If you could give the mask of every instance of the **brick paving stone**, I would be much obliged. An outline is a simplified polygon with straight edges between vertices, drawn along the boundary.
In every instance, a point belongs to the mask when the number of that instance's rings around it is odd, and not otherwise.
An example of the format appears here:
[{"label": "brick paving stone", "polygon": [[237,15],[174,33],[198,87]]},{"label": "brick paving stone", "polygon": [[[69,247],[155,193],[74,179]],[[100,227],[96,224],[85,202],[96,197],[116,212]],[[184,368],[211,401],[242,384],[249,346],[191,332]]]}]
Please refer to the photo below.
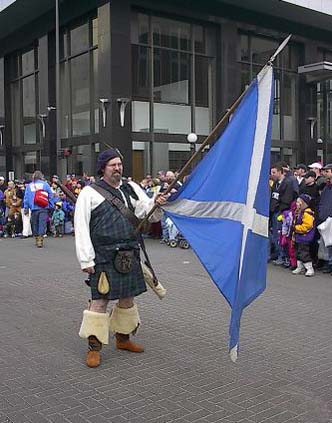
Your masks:
[{"label": "brick paving stone", "polygon": [[269,265],[267,290],[243,314],[241,329],[241,349],[238,361],[234,366],[228,356],[228,334],[229,308],[207,276],[191,250],[170,249],[156,241],[147,240],[147,245],[157,271],[168,290],[168,296],[161,302],[150,292],[137,299],[143,323],[136,339],[144,344],[146,352],[139,356],[116,350],[113,337],[108,347],[103,348],[103,363],[99,369],[88,369],[85,365],[86,343],[77,336],[83,309],[87,304],[88,291],[84,284],[84,276],[78,269],[72,236],[62,239],[47,239],[43,250],[34,249],[33,240],[0,239],[1,256],[0,313],[2,343],[0,347],[0,420],[11,416],[13,423],[45,423],[65,421],[76,423],[112,421],[135,423],[197,422],[278,423],[332,423],[332,379],[330,337],[331,324],[330,301],[332,290],[331,276],[318,273],[314,278],[294,277],[287,270]]}]

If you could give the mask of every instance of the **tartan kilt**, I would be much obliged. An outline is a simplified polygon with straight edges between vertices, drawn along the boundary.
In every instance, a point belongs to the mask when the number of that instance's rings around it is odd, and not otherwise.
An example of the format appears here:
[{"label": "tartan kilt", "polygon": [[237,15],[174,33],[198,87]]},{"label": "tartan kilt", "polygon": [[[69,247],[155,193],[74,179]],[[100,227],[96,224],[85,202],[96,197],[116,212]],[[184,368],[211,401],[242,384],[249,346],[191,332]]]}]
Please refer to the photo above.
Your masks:
[{"label": "tartan kilt", "polygon": [[[113,262],[115,251],[112,255],[111,261],[105,263],[95,264],[95,273],[90,275],[91,298],[94,300],[102,299],[115,300],[121,298],[134,297],[141,294],[147,290],[140,262],[139,250],[135,250],[133,270],[128,273],[124,274],[117,271],[114,266]],[[105,295],[99,293],[97,288],[99,277],[101,272],[105,272],[107,276],[110,287],[109,293]]]}]

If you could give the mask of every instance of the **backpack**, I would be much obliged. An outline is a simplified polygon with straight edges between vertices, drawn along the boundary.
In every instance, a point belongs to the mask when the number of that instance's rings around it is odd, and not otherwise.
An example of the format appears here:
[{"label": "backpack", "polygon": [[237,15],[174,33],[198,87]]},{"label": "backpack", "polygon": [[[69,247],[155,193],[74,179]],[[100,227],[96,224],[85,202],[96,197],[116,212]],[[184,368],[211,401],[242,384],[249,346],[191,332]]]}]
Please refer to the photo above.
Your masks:
[{"label": "backpack", "polygon": [[43,208],[47,207],[49,202],[48,199],[48,194],[45,190],[41,189],[35,191],[34,202],[35,205],[39,207]]}]

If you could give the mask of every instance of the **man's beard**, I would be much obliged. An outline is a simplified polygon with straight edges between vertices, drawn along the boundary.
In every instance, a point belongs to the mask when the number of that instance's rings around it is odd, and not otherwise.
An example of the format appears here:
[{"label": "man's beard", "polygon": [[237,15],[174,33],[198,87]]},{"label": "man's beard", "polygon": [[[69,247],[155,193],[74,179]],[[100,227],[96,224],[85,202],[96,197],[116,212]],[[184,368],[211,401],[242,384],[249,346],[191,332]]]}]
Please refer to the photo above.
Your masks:
[{"label": "man's beard", "polygon": [[110,181],[111,183],[116,185],[119,184],[122,179],[122,175],[121,174],[117,172],[118,173],[114,173],[111,177],[110,175]]}]

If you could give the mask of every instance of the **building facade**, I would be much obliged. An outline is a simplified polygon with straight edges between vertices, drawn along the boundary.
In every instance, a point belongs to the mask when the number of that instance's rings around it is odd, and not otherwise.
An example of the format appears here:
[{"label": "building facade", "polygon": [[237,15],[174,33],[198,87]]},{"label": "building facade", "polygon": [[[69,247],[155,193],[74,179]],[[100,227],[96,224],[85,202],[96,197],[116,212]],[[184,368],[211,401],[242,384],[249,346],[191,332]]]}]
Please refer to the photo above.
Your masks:
[{"label": "building facade", "polygon": [[[271,161],[285,160],[291,164],[315,161],[332,162],[332,18],[327,0],[318,11],[298,5],[298,1],[258,0],[155,1],[147,0],[59,0],[59,42],[56,36],[56,0],[8,0],[0,4],[0,123],[0,175],[14,170],[16,177],[29,176],[37,167],[47,175],[95,173],[96,155],[109,145],[118,147],[125,157],[125,173],[139,179],[145,174],[167,169],[178,170],[189,157],[192,152],[186,136],[196,132],[199,144],[268,60],[280,43],[289,33],[293,34],[290,42],[276,60]],[[58,96],[57,91],[57,69],[59,77]]]}]

